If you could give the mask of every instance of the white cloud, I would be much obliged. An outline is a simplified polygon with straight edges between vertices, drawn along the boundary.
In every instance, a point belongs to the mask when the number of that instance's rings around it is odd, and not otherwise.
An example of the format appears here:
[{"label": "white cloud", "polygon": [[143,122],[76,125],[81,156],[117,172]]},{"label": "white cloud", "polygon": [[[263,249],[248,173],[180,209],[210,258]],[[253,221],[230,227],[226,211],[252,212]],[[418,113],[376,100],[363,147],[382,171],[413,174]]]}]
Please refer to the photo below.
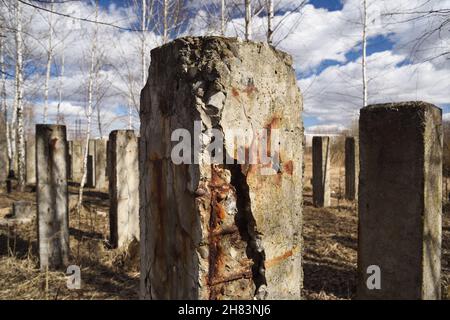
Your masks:
[{"label": "white cloud", "polygon": [[[361,105],[361,60],[347,61],[346,54],[359,49],[361,38],[361,0],[343,0],[343,10],[333,12],[307,5],[299,12],[290,12],[299,1],[283,0],[275,4],[284,11],[276,15],[274,25],[282,22],[274,37],[274,42],[279,43],[278,48],[293,55],[296,70],[303,75],[316,72],[307,78],[300,79],[298,83],[304,95],[305,117],[315,117],[320,126],[326,125],[340,128],[355,118]],[[450,103],[450,60],[441,58],[422,63],[423,59],[449,48],[449,32],[443,32],[440,38],[434,33],[422,47],[431,49],[423,51],[416,51],[414,57],[410,54],[416,39],[423,33],[439,24],[440,18],[400,23],[405,16],[386,16],[387,12],[405,11],[423,0],[405,0],[393,1],[383,0],[369,3],[369,37],[388,36],[393,43],[392,50],[374,53],[368,57],[369,103],[405,100],[424,100],[441,105]],[[100,104],[105,122],[112,128],[126,128],[126,109],[130,102],[129,91],[138,104],[141,86],[140,47],[140,33],[130,32],[107,26],[100,26],[98,35],[101,69],[100,91],[105,94]],[[65,47],[65,75],[62,80],[64,101],[63,109],[67,119],[75,119],[78,115],[83,116],[86,103],[86,92],[90,50],[95,24],[54,17],[55,24],[56,66],[61,60],[63,42]],[[24,6],[28,71],[33,69],[33,74],[27,78],[25,85],[25,98],[33,103],[37,120],[41,118],[48,24],[48,14]],[[126,28],[139,20],[130,8],[118,7],[111,3],[107,10],[102,10],[99,19]],[[94,20],[93,6],[86,2],[69,2],[64,4],[55,4],[55,10]],[[186,33],[200,35],[218,32],[208,30],[201,1],[193,1],[197,14],[190,22]],[[54,119],[59,81],[54,69],[50,85],[50,115]],[[227,36],[243,35],[243,17],[236,17],[227,24]],[[264,41],[266,17],[255,17],[253,23],[254,39]],[[147,32],[147,63],[150,49],[161,43],[161,37],[153,32]],[[450,0],[431,1],[424,9],[450,7]],[[326,60],[333,60],[340,63],[329,67],[317,74],[318,67]],[[8,54],[13,57],[14,39],[11,32],[7,38]],[[8,102],[12,101],[13,81],[10,77],[7,82]],[[415,58],[412,64],[400,64],[410,58]],[[139,122],[137,111],[133,109],[135,123]],[[4,8],[0,8],[0,14],[5,15]]]}]

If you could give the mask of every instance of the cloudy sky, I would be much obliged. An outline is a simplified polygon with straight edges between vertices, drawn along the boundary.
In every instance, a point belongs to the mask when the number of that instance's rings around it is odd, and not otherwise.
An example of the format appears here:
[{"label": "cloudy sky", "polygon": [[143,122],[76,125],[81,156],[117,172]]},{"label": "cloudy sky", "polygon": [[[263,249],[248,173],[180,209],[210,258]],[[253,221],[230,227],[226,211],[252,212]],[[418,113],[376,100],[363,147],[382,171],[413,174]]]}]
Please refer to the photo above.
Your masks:
[{"label": "cloudy sky", "polygon": [[[274,36],[274,42],[278,48],[293,55],[299,86],[304,96],[304,120],[307,131],[340,129],[350,125],[357,117],[362,101],[361,59],[362,17],[362,0],[311,0],[299,10],[295,10],[302,0],[275,0],[275,25],[279,25]],[[411,100],[423,100],[434,103],[443,108],[445,118],[450,119],[450,55],[441,55],[450,49],[450,29],[448,25],[439,32],[430,32],[438,27],[450,14],[424,16],[424,12],[450,7],[450,0],[368,0],[368,89],[369,103]],[[51,15],[55,32],[53,42],[55,54],[50,85],[50,120],[54,122],[58,100],[57,89],[63,82],[63,100],[62,109],[70,130],[74,131],[76,119],[80,119],[84,125],[90,52],[95,24],[53,15],[23,4],[26,48],[26,68],[25,97],[33,112],[37,122],[42,121],[43,99],[42,90],[45,77],[46,52],[48,45],[48,20]],[[128,105],[135,105],[141,88],[140,47],[140,32],[128,31],[139,23],[138,12],[125,1],[101,0],[99,20],[113,25],[101,25],[98,30],[99,68],[97,87],[100,98],[98,103],[104,134],[111,129],[126,128],[128,120]],[[200,1],[194,0],[189,2],[189,9],[181,28],[175,32],[171,36],[215,34],[219,31],[210,25],[214,1]],[[71,1],[55,5],[55,11],[90,20],[95,18],[94,7],[90,1]],[[229,10],[230,18],[225,32],[229,36],[243,37],[243,21],[242,10],[233,6]],[[253,40],[263,40],[266,21],[263,13],[253,19]],[[148,56],[151,49],[162,43],[160,28],[156,26],[146,33]],[[10,57],[10,75],[8,79],[8,98],[12,98],[13,62]],[[7,52],[13,57],[14,36],[7,33]],[[133,127],[139,127],[137,110],[133,109]],[[59,76],[63,51],[65,62],[64,77]],[[94,135],[99,133],[94,123]],[[4,15],[8,14],[5,6],[2,10]],[[38,1],[31,3],[42,6]]]}]

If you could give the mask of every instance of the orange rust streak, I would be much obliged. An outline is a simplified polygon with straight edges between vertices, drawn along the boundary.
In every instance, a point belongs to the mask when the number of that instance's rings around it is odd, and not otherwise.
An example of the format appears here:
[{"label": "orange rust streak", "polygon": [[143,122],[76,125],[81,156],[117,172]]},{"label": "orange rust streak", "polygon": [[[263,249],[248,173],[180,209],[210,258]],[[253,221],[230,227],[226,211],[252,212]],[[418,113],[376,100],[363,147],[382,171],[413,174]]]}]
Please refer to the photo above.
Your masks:
[{"label": "orange rust streak", "polygon": [[254,92],[258,92],[258,89],[253,85],[247,85],[247,86],[243,91],[248,95],[250,95],[254,93]]},{"label": "orange rust streak", "polygon": [[283,254],[272,259],[266,261],[265,263],[265,267],[268,268],[272,267],[279,264],[285,260],[290,257],[298,250],[297,247],[294,247],[294,248],[288,251]]},{"label": "orange rust streak", "polygon": [[288,174],[291,175],[293,174],[293,161],[291,160],[288,161],[283,164],[284,171]]}]

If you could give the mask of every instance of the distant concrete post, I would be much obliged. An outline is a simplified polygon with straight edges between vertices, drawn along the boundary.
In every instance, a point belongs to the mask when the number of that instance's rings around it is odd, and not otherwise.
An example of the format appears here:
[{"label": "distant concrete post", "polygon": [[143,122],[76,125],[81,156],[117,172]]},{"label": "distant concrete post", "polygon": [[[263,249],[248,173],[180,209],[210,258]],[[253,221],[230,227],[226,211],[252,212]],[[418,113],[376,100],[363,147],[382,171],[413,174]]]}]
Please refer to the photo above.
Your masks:
[{"label": "distant concrete post", "polygon": [[67,265],[69,256],[68,200],[67,173],[67,154],[66,127],[61,125],[48,125],[36,124],[37,186],[37,190],[36,194],[37,204],[39,258],[41,270],[45,270],[47,267],[51,269],[61,269]]},{"label": "distant concrete post", "polygon": [[358,198],[359,160],[359,148],[357,140],[353,137],[346,137],[345,142],[345,198],[349,200],[357,200]]},{"label": "distant concrete post", "polygon": [[104,191],[108,189],[108,179],[106,173],[107,159],[106,161],[107,155],[107,139],[99,139],[95,141],[95,173],[96,189]]},{"label": "distant concrete post", "polygon": [[330,195],[330,137],[315,136],[312,141],[313,181],[313,202],[314,206],[319,207],[325,207],[330,206],[331,202]]},{"label": "distant concrete post", "polygon": [[96,150],[95,152],[96,145],[96,141],[94,140],[89,140],[88,147],[87,169],[87,175],[86,186],[90,188],[94,188],[96,185],[95,177],[96,155]]},{"label": "distant concrete post", "polygon": [[133,130],[117,130],[111,132],[109,138],[110,148],[109,146],[110,172],[109,182],[110,204],[110,239],[112,247],[122,247],[135,238],[139,241],[139,187],[138,154],[137,138]]},{"label": "distant concrete post", "polygon": [[5,192],[6,190],[6,183],[8,175],[8,161],[9,161],[7,152],[8,148],[6,134],[6,127],[7,125],[3,116],[4,115],[0,115],[0,192]]},{"label": "distant concrete post", "polygon": [[73,140],[72,143],[71,157],[72,179],[74,182],[81,183],[81,181],[83,174],[83,167],[84,147],[83,145],[84,141],[78,140]]},{"label": "distant concrete post", "polygon": [[440,299],[442,187],[442,156],[443,142],[441,110],[435,106],[424,102],[406,102],[401,103],[374,105],[361,109],[359,126],[360,134],[359,226],[358,244],[358,277],[357,296],[361,299]]},{"label": "distant concrete post", "polygon": [[36,150],[35,141],[35,137],[30,137],[26,142],[26,183],[28,184],[32,184],[32,185],[36,184],[36,158],[35,154]]}]

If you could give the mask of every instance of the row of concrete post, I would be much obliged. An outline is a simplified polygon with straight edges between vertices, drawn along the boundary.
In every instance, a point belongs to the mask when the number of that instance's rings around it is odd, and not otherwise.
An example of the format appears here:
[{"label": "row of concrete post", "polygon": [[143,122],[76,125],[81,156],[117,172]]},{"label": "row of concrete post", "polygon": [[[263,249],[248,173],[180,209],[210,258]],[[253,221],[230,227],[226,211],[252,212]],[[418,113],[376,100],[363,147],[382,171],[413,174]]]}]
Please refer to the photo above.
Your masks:
[{"label": "row of concrete post", "polygon": [[[69,213],[68,198],[69,164],[76,168],[83,160],[81,144],[77,142],[68,142],[66,138],[66,127],[59,125],[36,125],[36,186],[38,237],[40,268],[58,269],[68,265],[69,257]],[[110,204],[110,239],[113,247],[123,246],[134,238],[139,239],[138,212],[139,201],[138,186],[139,176],[137,138],[133,131],[126,130],[111,131],[107,149],[105,140],[96,140],[89,144],[93,152],[89,151],[88,172],[90,185],[102,187],[105,183],[106,159],[108,151],[108,169]],[[82,177],[75,176],[80,171],[74,170],[71,177],[75,180]],[[78,161],[73,161],[76,156]]]},{"label": "row of concrete post", "polygon": [[[140,206],[141,298],[153,299],[300,299],[303,285],[302,259],[303,147],[302,102],[290,56],[265,44],[218,37],[189,37],[176,40],[152,51],[148,81],[141,94],[141,132],[139,146],[139,169],[133,169],[138,152],[129,155],[127,145],[136,143],[130,132],[111,133],[108,148],[113,155],[108,166],[111,202],[112,229],[129,229],[138,223],[130,217],[129,205]],[[360,111],[359,160],[358,297],[374,299],[440,299],[442,143],[441,110],[427,103],[410,102],[365,107]],[[41,267],[62,265],[66,263],[68,248],[67,171],[67,146],[64,127],[42,125],[37,127],[37,190]],[[282,143],[269,164],[251,163],[212,164],[205,161],[207,148],[189,148],[190,157],[200,162],[176,164],[171,160],[173,132],[181,127],[194,134],[193,141],[207,136],[207,130],[213,128],[224,133],[223,152],[234,158],[238,153],[229,129],[239,128],[251,133],[258,128],[268,128],[270,140],[277,129]],[[316,183],[327,182],[328,141],[316,139],[315,157],[322,159],[314,167],[322,174]],[[261,136],[253,135],[250,143],[243,146],[249,153],[261,143]],[[127,206],[126,215],[122,220],[114,211]],[[329,197],[325,191],[317,200],[325,203]],[[200,122],[200,131],[196,133],[193,127],[196,121]],[[139,179],[139,187],[129,184]],[[275,174],[265,174],[268,168]]]},{"label": "row of concrete post", "polygon": [[[327,207],[331,205],[331,190],[330,167],[331,163],[330,148],[330,137],[324,136],[314,136],[312,140],[312,175],[313,197],[313,204],[317,207]],[[357,138],[353,137],[345,137],[345,199],[352,200],[358,200],[358,179],[359,167],[359,147]]]},{"label": "row of concrete post", "polygon": [[[443,144],[441,110],[430,104],[418,102],[378,105],[361,109],[360,124],[360,141],[359,146],[351,136],[345,139],[345,190],[347,199],[358,199],[359,226],[358,231],[358,297],[363,298],[404,299],[439,299],[440,293],[442,214],[442,148]],[[330,158],[329,137],[313,137],[313,193],[314,205],[321,207],[330,205],[330,195],[329,174]],[[375,273],[380,272],[380,289],[374,288],[370,285],[370,281],[375,281]],[[358,192],[358,179],[359,163],[361,167]],[[362,153],[357,155],[359,147]]]}]

